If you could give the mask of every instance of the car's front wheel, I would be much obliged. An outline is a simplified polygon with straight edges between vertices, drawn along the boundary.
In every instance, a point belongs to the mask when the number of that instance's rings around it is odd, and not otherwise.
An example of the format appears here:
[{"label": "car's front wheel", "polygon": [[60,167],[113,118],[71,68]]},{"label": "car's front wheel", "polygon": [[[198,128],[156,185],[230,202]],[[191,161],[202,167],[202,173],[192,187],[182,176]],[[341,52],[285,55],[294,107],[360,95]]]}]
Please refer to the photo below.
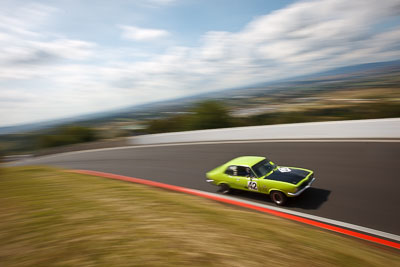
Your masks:
[{"label": "car's front wheel", "polygon": [[286,195],[283,193],[279,191],[273,191],[270,193],[270,197],[272,201],[276,204],[280,206],[282,206],[286,203],[287,199]]},{"label": "car's front wheel", "polygon": [[229,185],[224,183],[220,184],[217,186],[219,187],[218,192],[223,194],[227,194],[230,193],[231,189]]}]

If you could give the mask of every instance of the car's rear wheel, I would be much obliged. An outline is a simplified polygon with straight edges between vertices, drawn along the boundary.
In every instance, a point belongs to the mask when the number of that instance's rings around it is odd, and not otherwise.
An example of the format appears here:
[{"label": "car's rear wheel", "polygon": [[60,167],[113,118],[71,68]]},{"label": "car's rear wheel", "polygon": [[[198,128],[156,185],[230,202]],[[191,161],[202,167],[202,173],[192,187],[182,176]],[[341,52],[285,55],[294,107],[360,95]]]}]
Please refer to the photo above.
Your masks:
[{"label": "car's rear wheel", "polygon": [[219,188],[218,192],[223,193],[221,194],[226,194],[230,193],[231,189],[229,185],[224,183],[223,184],[219,184],[218,186]]},{"label": "car's rear wheel", "polygon": [[285,204],[287,200],[287,198],[285,194],[279,191],[273,191],[270,193],[270,197],[273,202],[278,205],[281,206]]}]

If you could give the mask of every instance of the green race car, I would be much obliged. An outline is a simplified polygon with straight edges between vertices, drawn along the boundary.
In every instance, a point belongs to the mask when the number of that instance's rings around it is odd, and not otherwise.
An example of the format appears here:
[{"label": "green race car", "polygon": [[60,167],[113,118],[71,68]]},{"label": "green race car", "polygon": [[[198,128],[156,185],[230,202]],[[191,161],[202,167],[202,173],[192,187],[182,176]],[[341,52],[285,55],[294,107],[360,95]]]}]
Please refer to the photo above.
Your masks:
[{"label": "green race car", "polygon": [[288,197],[294,197],[299,195],[309,188],[315,180],[313,171],[301,168],[277,166],[271,161],[264,157],[252,156],[244,156],[233,159],[226,163],[206,173],[208,182],[218,186],[220,192],[226,194],[232,189],[236,189],[249,191],[253,191],[270,195],[272,201],[278,205],[284,205]]}]

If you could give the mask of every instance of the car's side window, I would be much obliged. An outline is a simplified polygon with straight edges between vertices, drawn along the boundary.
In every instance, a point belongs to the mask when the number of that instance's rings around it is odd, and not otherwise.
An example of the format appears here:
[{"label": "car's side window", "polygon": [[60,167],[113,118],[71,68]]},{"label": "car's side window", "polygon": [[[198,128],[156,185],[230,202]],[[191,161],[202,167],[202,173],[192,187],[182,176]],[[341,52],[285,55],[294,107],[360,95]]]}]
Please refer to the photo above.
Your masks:
[{"label": "car's side window", "polygon": [[251,169],[250,167],[242,166],[240,166],[238,170],[239,176],[245,177],[249,177],[254,178],[256,177],[254,173]]},{"label": "car's side window", "polygon": [[248,170],[250,173],[249,172],[249,177],[253,178],[257,178],[257,177],[254,172],[250,167]]},{"label": "car's side window", "polygon": [[238,169],[237,174],[237,176],[245,177],[249,176],[249,172],[248,169],[250,168],[242,166],[238,166],[237,171]]},{"label": "car's side window", "polygon": [[232,176],[249,177],[255,177],[254,173],[253,173],[249,167],[242,166],[238,166],[232,165],[226,169],[225,174]]},{"label": "car's side window", "polygon": [[230,166],[226,169],[225,174],[232,176],[237,176],[237,166],[234,166],[232,165]]}]

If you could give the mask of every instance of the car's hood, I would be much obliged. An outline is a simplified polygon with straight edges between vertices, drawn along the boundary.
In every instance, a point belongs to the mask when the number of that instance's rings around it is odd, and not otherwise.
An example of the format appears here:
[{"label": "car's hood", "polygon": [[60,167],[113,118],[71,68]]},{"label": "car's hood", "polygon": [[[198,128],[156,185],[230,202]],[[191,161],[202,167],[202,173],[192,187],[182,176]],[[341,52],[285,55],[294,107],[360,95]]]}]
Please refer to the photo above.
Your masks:
[{"label": "car's hood", "polygon": [[280,166],[277,168],[269,175],[265,178],[267,179],[285,182],[293,184],[297,184],[313,171],[298,168],[290,167],[286,167]]}]

